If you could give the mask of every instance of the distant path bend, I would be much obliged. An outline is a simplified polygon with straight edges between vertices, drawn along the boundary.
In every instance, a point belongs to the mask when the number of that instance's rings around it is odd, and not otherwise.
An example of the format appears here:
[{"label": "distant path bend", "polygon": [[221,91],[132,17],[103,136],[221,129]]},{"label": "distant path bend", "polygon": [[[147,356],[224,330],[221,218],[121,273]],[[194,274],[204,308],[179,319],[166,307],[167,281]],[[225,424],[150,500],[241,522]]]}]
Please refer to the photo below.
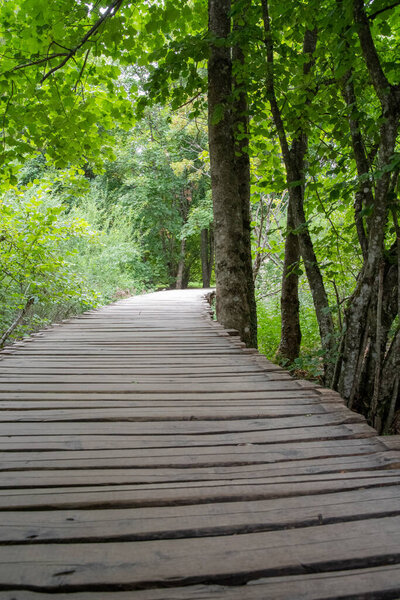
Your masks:
[{"label": "distant path bend", "polygon": [[397,438],[379,438],[362,417],[346,409],[338,394],[304,381],[297,381],[260,355],[244,349],[237,337],[210,320],[203,289],[155,293],[131,298],[69,320],[0,353],[0,600],[43,600],[51,595],[58,600],[266,600],[400,597],[400,446]]}]

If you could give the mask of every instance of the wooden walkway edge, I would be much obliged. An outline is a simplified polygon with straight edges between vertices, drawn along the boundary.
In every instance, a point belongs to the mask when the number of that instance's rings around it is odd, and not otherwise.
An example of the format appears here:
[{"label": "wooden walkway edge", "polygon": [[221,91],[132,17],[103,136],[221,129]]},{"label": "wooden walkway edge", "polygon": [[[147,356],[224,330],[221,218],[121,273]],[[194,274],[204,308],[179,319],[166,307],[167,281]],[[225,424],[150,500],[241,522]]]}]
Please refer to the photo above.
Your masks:
[{"label": "wooden walkway edge", "polygon": [[293,380],[285,371],[248,349],[232,334],[210,320],[203,289],[154,293],[127,299],[55,326],[0,353],[0,600],[43,600],[51,595],[60,600],[247,600],[400,599],[400,438],[379,438],[362,417],[348,410],[337,393],[304,381]]}]

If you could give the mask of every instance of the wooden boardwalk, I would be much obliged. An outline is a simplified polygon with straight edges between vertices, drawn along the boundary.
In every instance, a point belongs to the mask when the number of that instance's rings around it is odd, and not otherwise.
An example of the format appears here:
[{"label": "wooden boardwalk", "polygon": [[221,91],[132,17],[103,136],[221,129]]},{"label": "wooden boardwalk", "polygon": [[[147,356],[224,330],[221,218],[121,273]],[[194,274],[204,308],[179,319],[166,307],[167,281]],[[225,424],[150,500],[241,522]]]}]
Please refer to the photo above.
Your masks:
[{"label": "wooden boardwalk", "polygon": [[238,340],[210,321],[201,290],[180,292],[163,292],[132,298],[68,321],[0,354],[0,435],[1,457],[0,498],[0,600],[39,600],[53,596],[59,600],[249,600],[400,598],[400,456],[395,439],[380,439],[361,417],[345,408],[337,394],[296,380],[257,354],[244,350]]}]

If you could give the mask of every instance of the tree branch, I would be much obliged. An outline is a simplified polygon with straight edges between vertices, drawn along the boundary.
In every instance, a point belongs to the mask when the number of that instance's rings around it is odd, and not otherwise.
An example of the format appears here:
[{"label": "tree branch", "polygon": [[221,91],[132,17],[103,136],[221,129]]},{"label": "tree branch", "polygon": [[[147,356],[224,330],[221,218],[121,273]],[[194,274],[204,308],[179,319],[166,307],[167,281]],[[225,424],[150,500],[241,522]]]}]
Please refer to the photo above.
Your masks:
[{"label": "tree branch", "polygon": [[74,91],[76,92],[78,84],[81,79],[83,75],[84,70],[86,66],[87,62],[91,49],[92,48],[88,48],[88,49],[85,56],[83,64],[77,79],[74,87]]},{"label": "tree branch", "polygon": [[45,55],[47,56],[41,58],[34,61],[30,61],[30,62],[15,66],[16,67],[12,68],[10,72],[11,72],[17,71],[28,67],[39,65],[47,62],[55,58],[66,56],[67,52],[62,52],[64,53],[55,53],[51,55]]},{"label": "tree branch", "polygon": [[[352,77],[352,70],[349,70],[343,78],[342,94],[349,113],[348,118],[353,150],[358,176],[361,177],[369,172],[369,163],[366,155],[364,142],[358,117],[353,116],[357,114],[357,99],[355,93]],[[354,209],[355,211],[355,221],[359,242],[364,259],[366,258],[368,251],[368,240],[364,225],[362,214],[362,209],[368,205],[372,206],[374,200],[370,184],[361,182],[355,195]]]},{"label": "tree branch", "polygon": [[64,53],[65,58],[57,65],[48,71],[42,78],[40,82],[41,84],[55,72],[62,68],[76,53],[92,36],[101,26],[107,19],[112,17],[118,11],[122,4],[124,0],[115,0],[106,10],[98,20],[76,46],[69,51],[66,55]]},{"label": "tree branch", "polygon": [[372,20],[374,19],[380,14],[387,11],[388,10],[390,10],[395,7],[400,5],[400,1],[396,2],[394,2],[394,3],[386,7],[382,8],[367,16],[368,20]]},{"label": "tree branch", "polygon": [[364,7],[364,0],[353,0],[353,12],[354,20],[358,28],[358,35],[366,64],[376,93],[382,105],[386,108],[388,99],[388,93],[392,87],[385,75],[382,68],[381,64],[372,36],[367,16]]},{"label": "tree branch", "polygon": [[30,297],[27,301],[25,305],[19,315],[4,333],[0,340],[0,348],[2,348],[9,337],[19,324],[26,314],[31,306],[34,302],[34,297]]},{"label": "tree branch", "polygon": [[274,121],[280,141],[283,157],[286,165],[290,165],[290,152],[285,130],[281,114],[276,97],[274,79],[274,74],[273,70],[274,66],[273,50],[273,42],[271,34],[271,29],[268,5],[268,0],[261,0],[265,35],[264,43],[267,51],[267,75],[266,80],[267,96],[269,100]]},{"label": "tree branch", "polygon": [[[93,35],[107,19],[115,15],[125,0],[115,0],[105,11],[87,33],[73,49],[66,48],[56,41],[52,41],[49,46],[48,51],[52,45],[56,45],[67,50],[64,52],[60,52],[46,55],[46,56],[14,67],[9,72],[13,72],[30,67],[45,64],[50,61],[55,59],[64,57],[61,62],[46,73],[44,75],[40,81],[41,84],[55,72],[63,67],[76,53]],[[82,72],[80,74],[81,77]]]}]

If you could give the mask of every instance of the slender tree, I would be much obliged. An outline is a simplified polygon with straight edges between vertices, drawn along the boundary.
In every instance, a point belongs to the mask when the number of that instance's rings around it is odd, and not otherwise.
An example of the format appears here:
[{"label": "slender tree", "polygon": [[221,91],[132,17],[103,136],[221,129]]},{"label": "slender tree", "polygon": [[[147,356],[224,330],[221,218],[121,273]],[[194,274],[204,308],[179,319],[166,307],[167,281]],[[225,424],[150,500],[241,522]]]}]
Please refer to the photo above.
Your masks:
[{"label": "slender tree", "polygon": [[[333,374],[333,365],[329,358],[334,346],[334,326],[327,295],[309,231],[304,211],[304,198],[306,173],[305,160],[308,147],[308,137],[301,121],[291,133],[292,141],[290,145],[276,92],[274,78],[274,49],[268,0],[261,0],[263,15],[267,56],[267,74],[266,78],[267,94],[274,122],[279,138],[286,175],[289,194],[288,213],[288,239],[286,243],[285,266],[283,275],[282,312],[282,339],[280,352],[286,352],[288,358],[295,357],[298,352],[301,337],[298,312],[297,277],[293,269],[299,257],[298,249],[303,260],[315,307],[323,347],[326,353],[325,362],[325,378],[329,383]],[[303,72],[304,77],[309,75],[313,65],[313,55],[317,42],[317,29],[305,29],[303,48],[304,61]],[[308,89],[304,105],[308,105],[311,101],[313,90]],[[298,245],[293,237],[297,237]]]}]

